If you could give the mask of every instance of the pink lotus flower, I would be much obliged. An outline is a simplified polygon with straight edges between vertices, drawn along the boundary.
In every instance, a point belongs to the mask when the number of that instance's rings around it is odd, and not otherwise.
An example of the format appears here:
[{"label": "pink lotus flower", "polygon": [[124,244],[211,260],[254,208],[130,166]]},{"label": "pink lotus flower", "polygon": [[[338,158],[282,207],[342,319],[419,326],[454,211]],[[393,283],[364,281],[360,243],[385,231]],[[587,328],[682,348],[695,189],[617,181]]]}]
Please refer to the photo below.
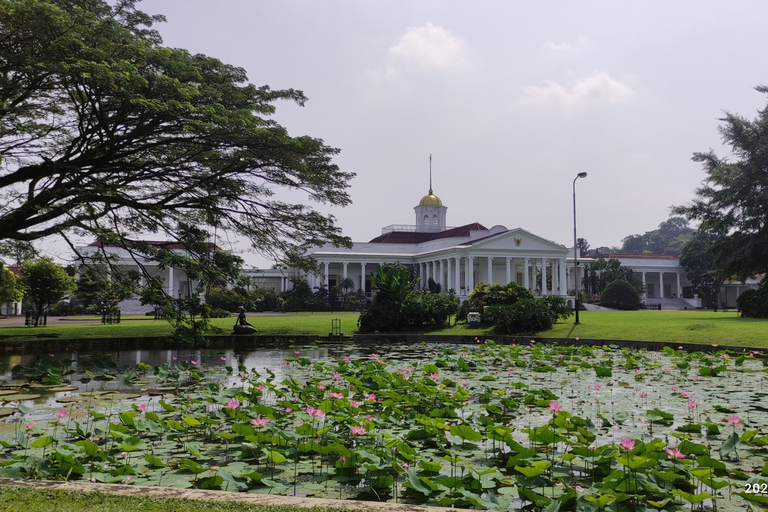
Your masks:
[{"label": "pink lotus flower", "polygon": [[225,361],[226,361],[226,357],[225,356],[221,356],[220,359],[220,360]]},{"label": "pink lotus flower", "polygon": [[324,416],[325,415],[323,411],[321,410],[310,407],[307,407],[306,411],[309,415],[313,417],[320,418]]},{"label": "pink lotus flower", "polygon": [[671,390],[676,392],[677,391],[679,390],[678,386],[673,386],[672,385]]},{"label": "pink lotus flower", "polygon": [[688,403],[688,407],[692,409],[696,407],[697,407],[698,404],[694,401],[689,401]]},{"label": "pink lotus flower", "polygon": [[198,363],[195,361],[193,360],[189,362],[193,365],[197,365]]},{"label": "pink lotus flower", "polygon": [[137,410],[142,413],[144,413],[146,410],[146,404],[141,404],[137,406]]},{"label": "pink lotus flower", "polygon": [[368,415],[364,418],[369,421],[373,421],[374,419],[375,418],[371,415]]},{"label": "pink lotus flower", "polygon": [[598,391],[600,390],[601,386],[602,385],[596,384],[595,383],[594,388],[597,392]]},{"label": "pink lotus flower", "polygon": [[728,359],[729,357],[729,355],[727,354],[722,354],[721,353],[720,358],[724,359]]},{"label": "pink lotus flower", "polygon": [[686,392],[682,392],[681,395],[682,398],[691,398],[695,395],[692,393]]},{"label": "pink lotus flower", "polygon": [[332,398],[336,399],[340,399],[344,398],[344,395],[340,393],[332,392],[330,392],[329,395]]},{"label": "pink lotus flower", "polygon": [[333,378],[337,380],[341,378],[341,375],[338,373],[334,373]]},{"label": "pink lotus flower", "polygon": [[342,466],[346,464],[346,457],[342,455],[339,460],[340,464]]},{"label": "pink lotus flower", "polygon": [[430,373],[430,378],[434,381],[439,381],[439,374],[437,373]]},{"label": "pink lotus flower", "polygon": [[240,371],[239,376],[244,379],[249,377],[249,373],[241,372]]},{"label": "pink lotus flower", "polygon": [[698,381],[698,376],[694,376],[690,379],[693,381]]},{"label": "pink lotus flower", "polygon": [[554,412],[559,412],[562,408],[562,406],[556,401],[551,401],[549,404],[548,409]]},{"label": "pink lotus flower", "polygon": [[403,375],[403,379],[407,381],[410,380],[410,375]]},{"label": "pink lotus flower", "polygon": [[230,410],[236,410],[240,405],[239,401],[237,399],[233,399],[227,402],[226,408]]},{"label": "pink lotus flower", "polygon": [[680,452],[680,451],[677,447],[673,449],[665,448],[666,453],[672,458],[675,459],[683,459],[687,456],[684,453]]},{"label": "pink lotus flower", "polygon": [[635,441],[629,438],[622,438],[620,444],[620,448],[624,449],[628,451],[632,451],[634,449],[635,445]]},{"label": "pink lotus flower", "polygon": [[256,417],[258,418],[251,419],[250,423],[254,426],[260,427],[265,426],[270,422],[270,419],[266,418]]},{"label": "pink lotus flower", "polygon": [[34,427],[34,425],[32,424],[26,423],[25,426],[26,429],[29,430],[33,429]]},{"label": "pink lotus flower", "polygon": [[679,345],[678,348],[679,350],[683,350],[681,349],[685,348],[681,345]]},{"label": "pink lotus flower", "polygon": [[292,413],[294,411],[291,408],[287,407],[285,409],[285,413],[288,414]]},{"label": "pink lotus flower", "polygon": [[574,488],[577,492],[581,492],[585,489],[579,485],[575,485]]},{"label": "pink lotus flower", "polygon": [[371,357],[375,358],[379,358],[380,356],[380,355],[376,353],[372,353],[374,354],[371,354]]},{"label": "pink lotus flower", "polygon": [[297,350],[295,350],[294,353],[295,355],[299,355],[300,352]]},{"label": "pink lotus flower", "polygon": [[58,418],[64,418],[68,415],[67,414],[66,410],[62,409],[57,411],[56,410],[55,416]]},{"label": "pink lotus flower", "polygon": [[326,388],[327,387],[323,384],[320,384],[316,387],[321,390],[325,390]]},{"label": "pink lotus flower", "polygon": [[357,408],[358,406],[357,402],[353,400],[350,401],[350,406],[354,408]]},{"label": "pink lotus flower", "polygon": [[358,427],[354,426],[350,428],[350,431],[351,435],[364,435],[367,433],[365,428],[363,427]]},{"label": "pink lotus flower", "polygon": [[735,426],[741,423],[741,419],[737,416],[736,415],[732,415],[727,418],[727,422],[730,424]]},{"label": "pink lotus flower", "polygon": [[265,386],[262,384],[260,384],[256,389],[263,392],[265,390]]},{"label": "pink lotus flower", "polygon": [[349,356],[345,356],[344,359],[345,362],[349,362],[350,360]]},{"label": "pink lotus flower", "polygon": [[372,401],[376,401],[377,398],[375,394],[370,392],[367,398]]}]

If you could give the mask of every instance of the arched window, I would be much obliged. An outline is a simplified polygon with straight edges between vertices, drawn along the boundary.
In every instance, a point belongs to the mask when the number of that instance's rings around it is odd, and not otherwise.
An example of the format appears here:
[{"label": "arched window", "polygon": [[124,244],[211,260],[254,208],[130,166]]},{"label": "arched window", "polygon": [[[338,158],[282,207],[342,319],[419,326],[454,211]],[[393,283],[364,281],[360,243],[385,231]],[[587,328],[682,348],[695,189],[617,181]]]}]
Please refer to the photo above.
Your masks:
[{"label": "arched window", "polygon": [[423,221],[423,226],[428,227],[429,225],[429,216],[427,215],[425,215]]},{"label": "arched window", "polygon": [[432,220],[432,226],[438,226],[438,217],[439,216],[435,215]]}]

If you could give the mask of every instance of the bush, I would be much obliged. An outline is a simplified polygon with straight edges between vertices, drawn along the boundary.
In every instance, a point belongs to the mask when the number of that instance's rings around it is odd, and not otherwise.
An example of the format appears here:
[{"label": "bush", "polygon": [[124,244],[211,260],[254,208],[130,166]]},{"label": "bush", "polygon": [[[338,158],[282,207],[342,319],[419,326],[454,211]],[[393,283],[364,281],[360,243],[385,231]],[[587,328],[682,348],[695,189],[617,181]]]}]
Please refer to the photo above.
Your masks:
[{"label": "bush", "polygon": [[616,279],[607,285],[600,298],[601,305],[605,307],[622,310],[638,310],[640,306],[641,302],[640,296],[635,288],[629,283],[625,281]]},{"label": "bush", "polygon": [[210,318],[227,318],[231,317],[231,313],[227,310],[219,308],[211,308],[210,314]]},{"label": "bush", "polygon": [[514,305],[493,305],[486,307],[484,317],[495,325],[495,332],[501,334],[530,334],[551,329],[554,322],[553,315],[548,303],[544,298],[534,299],[527,298],[519,300]]},{"label": "bush", "polygon": [[768,318],[768,286],[762,284],[766,281],[762,281],[757,289],[748,290],[741,294],[737,299],[737,306],[742,316],[757,318]]}]

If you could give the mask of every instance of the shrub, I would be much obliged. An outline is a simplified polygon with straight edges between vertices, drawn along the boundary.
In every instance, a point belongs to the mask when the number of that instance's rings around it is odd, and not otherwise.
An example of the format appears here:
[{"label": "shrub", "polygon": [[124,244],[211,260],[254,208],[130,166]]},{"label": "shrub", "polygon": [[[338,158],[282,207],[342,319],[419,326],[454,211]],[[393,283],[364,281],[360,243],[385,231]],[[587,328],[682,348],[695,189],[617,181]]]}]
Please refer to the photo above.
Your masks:
[{"label": "shrub", "polygon": [[495,332],[502,334],[530,334],[551,329],[554,322],[552,312],[547,301],[543,298],[535,299],[528,298],[519,300],[514,305],[492,305],[485,308],[484,318],[495,325]]},{"label": "shrub", "polygon": [[227,310],[219,308],[211,308],[210,315],[211,318],[227,318],[231,317],[231,313]]},{"label": "shrub", "polygon": [[641,302],[640,296],[635,288],[629,283],[625,281],[617,279],[608,284],[601,296],[600,301],[601,305],[605,307],[622,310],[635,310],[639,309]]},{"label": "shrub", "polygon": [[737,299],[737,306],[742,316],[757,318],[768,318],[768,286],[764,285],[764,280],[757,289],[748,290],[741,294]]}]

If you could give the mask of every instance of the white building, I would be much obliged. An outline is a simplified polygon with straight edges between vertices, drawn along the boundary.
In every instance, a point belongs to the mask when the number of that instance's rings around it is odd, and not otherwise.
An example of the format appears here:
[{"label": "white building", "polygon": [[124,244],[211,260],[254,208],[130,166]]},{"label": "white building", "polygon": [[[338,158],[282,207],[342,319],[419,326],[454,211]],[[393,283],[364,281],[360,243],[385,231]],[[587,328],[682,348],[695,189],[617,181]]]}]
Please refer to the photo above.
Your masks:
[{"label": "white building", "polygon": [[320,272],[307,276],[311,287],[325,285],[332,288],[346,278],[351,278],[357,288],[370,292],[370,275],[379,265],[398,262],[414,267],[420,279],[419,287],[425,288],[430,278],[445,290],[453,289],[458,297],[464,299],[478,283],[504,284],[514,282],[539,294],[553,294],[566,296],[570,288],[568,248],[520,228],[509,229],[499,224],[489,229],[478,223],[455,227],[446,226],[447,208],[431,189],[415,208],[415,225],[391,225],[382,229],[382,234],[365,243],[354,243],[351,249],[323,246],[308,253],[320,263]]},{"label": "white building", "polygon": [[[319,271],[306,275],[295,269],[248,270],[244,272],[255,286],[271,289],[278,293],[290,290],[294,279],[305,277],[313,289],[325,286],[330,289],[350,277],[356,288],[371,296],[371,275],[379,265],[398,262],[413,267],[420,279],[418,286],[426,289],[430,278],[446,291],[452,289],[461,300],[466,299],[478,283],[503,284],[514,282],[539,295],[560,295],[572,304],[575,283],[573,250],[518,227],[511,229],[498,225],[488,228],[478,223],[455,227],[447,226],[447,208],[431,189],[414,208],[415,225],[391,225],[383,228],[381,234],[368,242],[355,242],[351,248],[338,248],[329,245],[313,249],[307,253],[319,263]],[[579,257],[581,275],[586,264],[599,257],[615,258],[641,276],[646,292],[643,300],[649,304],[661,304],[663,309],[701,308],[700,299],[691,293],[691,285],[677,257],[663,255],[607,254],[590,257]],[[181,270],[172,268],[161,269],[153,262],[117,247],[106,247],[115,264],[135,270],[140,264],[165,281],[168,295],[186,294],[197,287]],[[759,280],[754,279],[744,283],[728,283],[722,288],[719,306],[733,308],[738,295],[748,289],[756,287]],[[144,312],[149,309],[134,299],[120,304],[124,314]],[[87,254],[99,248],[94,244],[80,249]]]}]

